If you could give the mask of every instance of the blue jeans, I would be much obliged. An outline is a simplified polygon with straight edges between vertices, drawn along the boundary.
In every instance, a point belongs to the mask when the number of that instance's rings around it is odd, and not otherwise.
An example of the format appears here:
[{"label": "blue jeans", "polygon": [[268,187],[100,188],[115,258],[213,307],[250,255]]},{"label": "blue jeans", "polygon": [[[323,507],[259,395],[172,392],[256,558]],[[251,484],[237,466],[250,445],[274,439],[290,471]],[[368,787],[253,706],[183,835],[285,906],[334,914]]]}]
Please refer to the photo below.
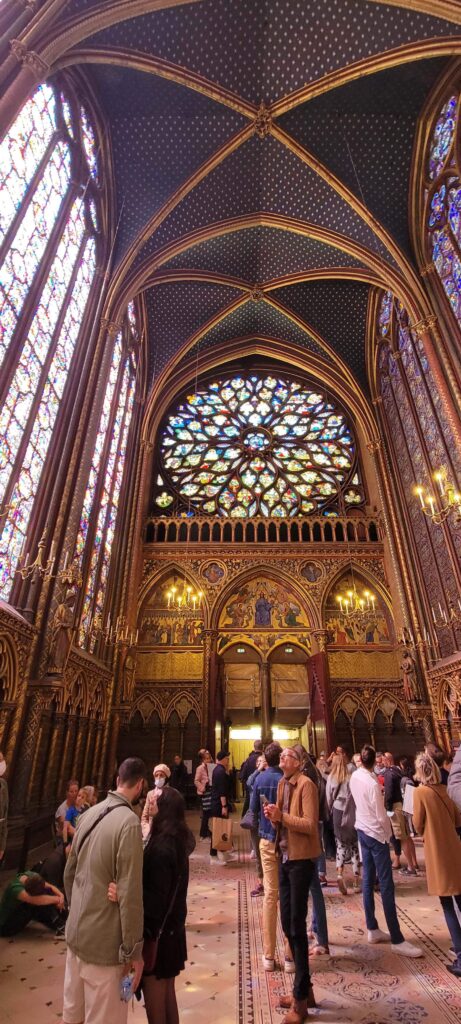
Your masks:
[{"label": "blue jeans", "polygon": [[282,861],[279,866],[279,888],[280,910],[282,929],[289,943],[295,965],[295,973],[293,991],[294,998],[300,1001],[307,998],[310,986],[310,978],[308,960],[308,945],[306,923],[308,898],[310,886],[314,872],[314,862],[310,859]]},{"label": "blue jeans", "polygon": [[389,847],[388,843],[381,843],[358,829],[358,835],[362,853],[363,875],[363,900],[367,930],[374,930],[378,928],[375,912],[374,885],[377,876],[379,883],[384,913],[392,944],[396,945],[403,942],[404,938],[399,925],[395,904],[394,885]]},{"label": "blue jeans", "polygon": [[313,909],[311,923],[311,929],[316,936],[318,944],[325,947],[329,946],[327,920],[324,896],[319,879],[319,864],[321,856],[314,861],[315,867],[314,873],[311,882],[310,890],[312,898],[312,903]]},{"label": "blue jeans", "polygon": [[459,968],[461,968],[461,927],[453,904],[455,900],[458,907],[461,911],[461,895],[445,896],[439,897],[443,910],[455,953],[457,958],[456,963]]},{"label": "blue jeans", "polygon": [[326,875],[326,857],[325,853],[323,837],[324,831],[324,826],[322,821],[319,821],[318,826],[319,839],[321,847],[322,853],[316,860],[317,865],[319,874]]}]

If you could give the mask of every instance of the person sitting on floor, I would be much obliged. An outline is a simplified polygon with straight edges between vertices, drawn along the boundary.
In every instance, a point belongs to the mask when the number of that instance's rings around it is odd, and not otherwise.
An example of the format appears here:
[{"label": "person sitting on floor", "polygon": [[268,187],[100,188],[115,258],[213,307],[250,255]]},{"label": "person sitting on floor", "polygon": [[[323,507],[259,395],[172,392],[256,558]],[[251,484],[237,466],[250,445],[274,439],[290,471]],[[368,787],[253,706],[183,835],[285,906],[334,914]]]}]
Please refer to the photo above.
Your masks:
[{"label": "person sitting on floor", "polygon": [[64,918],[63,914],[65,898],[59,890],[35,872],[26,871],[19,874],[9,883],[4,892],[0,905],[0,935],[4,937],[14,936],[23,930],[32,919],[38,921],[60,936],[64,934]]}]

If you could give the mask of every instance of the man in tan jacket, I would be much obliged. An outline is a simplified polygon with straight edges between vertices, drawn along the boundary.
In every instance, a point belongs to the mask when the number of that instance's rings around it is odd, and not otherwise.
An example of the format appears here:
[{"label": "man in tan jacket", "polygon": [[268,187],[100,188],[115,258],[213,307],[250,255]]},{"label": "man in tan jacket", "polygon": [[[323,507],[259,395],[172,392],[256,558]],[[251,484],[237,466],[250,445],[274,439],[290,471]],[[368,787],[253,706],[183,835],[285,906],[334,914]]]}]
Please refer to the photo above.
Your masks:
[{"label": "man in tan jacket", "polygon": [[314,861],[321,853],[318,832],[319,804],[317,788],[311,780],[302,774],[299,754],[294,749],[286,748],[281,753],[280,760],[283,776],[278,786],[276,804],[265,805],[264,813],[277,828],[276,848],[279,852],[279,877],[280,907],[282,927],[290,946],[295,964],[293,999],[283,996],[278,1004],[290,1010],[283,1020],[283,1024],[301,1024],[307,1018],[308,1008],[315,1005],[308,965],[308,946],[306,922],[308,897],[311,881],[315,870]]},{"label": "man in tan jacket", "polygon": [[[138,758],[129,758],[120,765],[116,790],[109,793],[106,799],[84,813],[78,822],[64,876],[65,890],[70,909],[66,928],[67,954],[64,988],[63,1024],[126,1024],[128,1004],[120,999],[121,977],[133,972],[133,992],[142,975],[143,915],[142,882],[143,851],[140,822],[131,805],[140,797],[146,773],[145,763]],[[111,902],[108,897],[108,887],[111,882],[117,883],[118,903]]]}]

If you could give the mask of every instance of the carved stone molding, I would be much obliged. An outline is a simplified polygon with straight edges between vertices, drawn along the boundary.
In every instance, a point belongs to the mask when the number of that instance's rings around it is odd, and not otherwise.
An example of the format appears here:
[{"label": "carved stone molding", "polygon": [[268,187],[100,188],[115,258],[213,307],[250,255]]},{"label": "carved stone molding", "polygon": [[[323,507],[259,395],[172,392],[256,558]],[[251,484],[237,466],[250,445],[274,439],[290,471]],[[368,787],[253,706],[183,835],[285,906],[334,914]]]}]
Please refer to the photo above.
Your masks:
[{"label": "carved stone molding", "polygon": [[18,39],[13,39],[10,43],[10,48],[12,53],[18,61],[20,63],[31,70],[38,81],[41,81],[46,78],[50,70],[50,66],[36,51],[28,51],[25,43]]},{"label": "carved stone molding", "polygon": [[374,438],[367,442],[366,445],[367,449],[371,455],[375,455],[381,450],[382,446],[382,440],[379,438]]},{"label": "carved stone molding", "polygon": [[251,301],[256,302],[261,302],[264,298],[264,292],[261,286],[255,285],[250,292],[250,297]]},{"label": "carved stone molding", "polygon": [[421,337],[429,331],[437,328],[438,324],[438,320],[435,315],[431,315],[426,318],[409,325],[410,329],[416,333],[417,337]]},{"label": "carved stone molding", "polygon": [[272,129],[272,116],[264,101],[262,101],[259,108],[254,121],[254,133],[263,141],[270,133]]},{"label": "carved stone molding", "polygon": [[101,317],[100,322],[101,331],[106,332],[112,338],[116,336],[118,332],[122,329],[122,324],[105,317]]}]

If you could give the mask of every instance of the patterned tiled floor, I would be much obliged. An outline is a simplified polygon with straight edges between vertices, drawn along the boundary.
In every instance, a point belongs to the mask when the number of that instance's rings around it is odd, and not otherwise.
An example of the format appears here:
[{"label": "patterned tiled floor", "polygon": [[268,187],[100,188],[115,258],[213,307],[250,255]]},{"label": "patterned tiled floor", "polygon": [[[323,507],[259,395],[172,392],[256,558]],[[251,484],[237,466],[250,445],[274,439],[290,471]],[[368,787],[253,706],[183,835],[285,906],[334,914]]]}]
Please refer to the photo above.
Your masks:
[{"label": "patterned tiled floor", "polygon": [[[424,875],[415,880],[396,875],[397,899],[404,934],[424,947],[425,958],[411,961],[396,957],[385,946],[369,947],[365,940],[361,897],[351,895],[342,898],[334,884],[328,887],[326,895],[332,957],[312,960],[315,991],[319,1007],[309,1018],[333,1024],[461,1024],[461,984],[446,972],[448,936],[438,900],[426,895]],[[238,859],[230,866],[209,865],[208,844],[200,841],[191,859],[191,880],[188,905],[188,967],[176,981],[182,1024],[281,1024],[282,1014],[275,1006],[278,994],[290,990],[289,978],[279,971],[267,975],[261,968],[261,900],[249,897],[256,878],[246,847],[246,835],[237,834]],[[52,1024],[61,1018],[61,997],[65,943],[57,941],[37,926],[30,926],[15,940],[0,939],[0,1024],[21,1024],[32,1019],[35,1024]],[[146,1021],[142,1006],[136,1003],[128,1018],[134,1024]],[[378,918],[384,924],[378,897]],[[282,937],[279,931],[278,948],[282,954]],[[422,862],[422,848],[418,847],[418,857]]]}]

